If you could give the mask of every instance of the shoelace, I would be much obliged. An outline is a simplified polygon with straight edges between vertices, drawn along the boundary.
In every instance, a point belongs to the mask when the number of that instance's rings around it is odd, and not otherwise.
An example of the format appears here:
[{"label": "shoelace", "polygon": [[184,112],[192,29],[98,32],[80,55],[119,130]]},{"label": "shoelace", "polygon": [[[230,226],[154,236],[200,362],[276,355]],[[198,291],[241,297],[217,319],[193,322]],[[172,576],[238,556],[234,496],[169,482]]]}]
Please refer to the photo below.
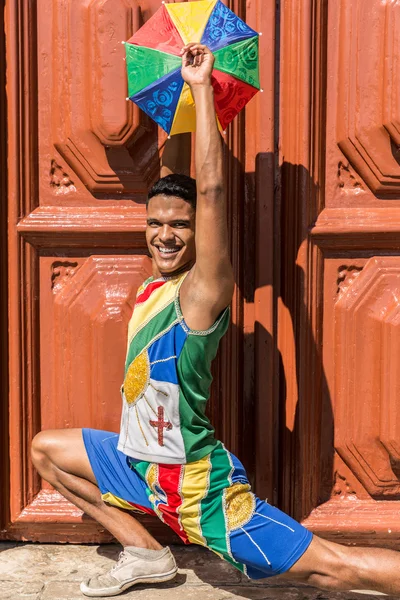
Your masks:
[{"label": "shoelace", "polygon": [[129,556],[125,551],[121,551],[119,555],[118,559],[115,565],[111,568],[110,572],[111,574],[118,568],[123,565],[129,557]]}]

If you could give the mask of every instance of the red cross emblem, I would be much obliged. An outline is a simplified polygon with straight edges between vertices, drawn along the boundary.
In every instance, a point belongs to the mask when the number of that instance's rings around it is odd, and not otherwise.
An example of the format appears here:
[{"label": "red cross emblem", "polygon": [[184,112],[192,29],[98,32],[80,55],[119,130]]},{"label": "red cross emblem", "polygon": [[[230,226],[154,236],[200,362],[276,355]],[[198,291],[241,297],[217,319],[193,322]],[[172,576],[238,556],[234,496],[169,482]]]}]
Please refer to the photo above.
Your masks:
[{"label": "red cross emblem", "polygon": [[164,446],[163,432],[165,427],[168,431],[172,429],[172,423],[164,421],[164,406],[158,406],[158,420],[156,421],[150,420],[150,425],[157,428],[158,432],[158,443],[160,446]]}]

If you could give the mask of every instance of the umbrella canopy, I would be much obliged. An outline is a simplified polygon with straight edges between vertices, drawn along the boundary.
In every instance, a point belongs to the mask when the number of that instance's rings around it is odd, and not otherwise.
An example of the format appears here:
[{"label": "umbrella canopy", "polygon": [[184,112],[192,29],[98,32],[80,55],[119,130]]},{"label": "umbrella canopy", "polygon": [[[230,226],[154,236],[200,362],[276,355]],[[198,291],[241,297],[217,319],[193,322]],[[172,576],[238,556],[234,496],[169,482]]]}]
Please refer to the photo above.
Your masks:
[{"label": "umbrella canopy", "polygon": [[160,125],[170,135],[186,132],[195,131],[195,106],[189,86],[182,80],[180,51],[185,44],[196,42],[207,45],[216,57],[212,76],[216,113],[221,128],[225,130],[227,126],[260,88],[258,61],[259,34],[238,17],[219,0],[196,0],[198,1],[163,4],[156,12],[125,44],[128,79],[128,97]]}]

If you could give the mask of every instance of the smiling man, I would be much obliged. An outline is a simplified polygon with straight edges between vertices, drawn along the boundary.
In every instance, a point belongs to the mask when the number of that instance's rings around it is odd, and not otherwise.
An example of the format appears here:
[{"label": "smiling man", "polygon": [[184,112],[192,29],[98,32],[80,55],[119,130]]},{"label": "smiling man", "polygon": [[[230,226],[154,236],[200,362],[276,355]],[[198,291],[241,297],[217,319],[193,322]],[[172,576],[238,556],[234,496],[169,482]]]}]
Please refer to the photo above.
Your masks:
[{"label": "smiling man", "polygon": [[147,207],[147,218],[146,241],[152,256],[156,277],[160,274],[177,274],[183,270],[187,271],[194,265],[196,258],[195,240],[194,236],[196,207],[196,181],[184,175],[174,174],[160,179],[152,188],[148,194]]},{"label": "smiling man", "polygon": [[169,548],[163,548],[131,514],[137,511],[157,516],[170,526],[185,543],[195,543],[208,547],[252,579],[276,576],[298,580],[329,590],[373,589],[390,594],[400,594],[400,554],[386,550],[351,549],[319,539],[282,512],[256,497],[251,490],[243,465],[214,436],[214,430],[205,414],[211,381],[211,363],[229,323],[229,309],[234,283],[228,252],[228,236],[223,182],[221,141],[215,114],[211,76],[214,57],[207,48],[199,44],[189,44],[182,51],[182,76],[190,86],[196,105],[197,130],[195,155],[197,182],[187,176],[171,174],[159,180],[148,195],[146,237],[153,264],[153,275],[139,288],[128,332],[128,345],[122,394],[121,428],[119,433],[86,429],[41,432],[35,437],[32,448],[32,458],[40,474],[68,499],[110,531],[125,549],[110,572],[89,578],[81,584],[82,593],[92,597],[117,595],[135,584],[164,582],[176,576],[177,568]]}]

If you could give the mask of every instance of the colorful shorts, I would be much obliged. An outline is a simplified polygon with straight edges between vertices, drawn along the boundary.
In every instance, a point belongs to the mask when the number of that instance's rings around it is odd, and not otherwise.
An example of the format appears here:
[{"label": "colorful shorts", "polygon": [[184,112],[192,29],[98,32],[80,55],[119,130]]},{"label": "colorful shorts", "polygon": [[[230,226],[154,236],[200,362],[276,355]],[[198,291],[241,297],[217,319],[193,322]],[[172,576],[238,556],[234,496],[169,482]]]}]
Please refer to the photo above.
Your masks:
[{"label": "colorful shorts", "polygon": [[156,516],[172,528],[185,543],[193,543],[205,546],[233,565],[253,580],[277,575],[286,571],[301,557],[311,542],[312,534],[291,518],[252,493],[244,468],[240,461],[220,444],[208,455],[201,460],[183,465],[159,464],[133,460],[117,450],[118,433],[83,428],[83,438],[91,465],[104,501],[117,507],[144,512]]}]

